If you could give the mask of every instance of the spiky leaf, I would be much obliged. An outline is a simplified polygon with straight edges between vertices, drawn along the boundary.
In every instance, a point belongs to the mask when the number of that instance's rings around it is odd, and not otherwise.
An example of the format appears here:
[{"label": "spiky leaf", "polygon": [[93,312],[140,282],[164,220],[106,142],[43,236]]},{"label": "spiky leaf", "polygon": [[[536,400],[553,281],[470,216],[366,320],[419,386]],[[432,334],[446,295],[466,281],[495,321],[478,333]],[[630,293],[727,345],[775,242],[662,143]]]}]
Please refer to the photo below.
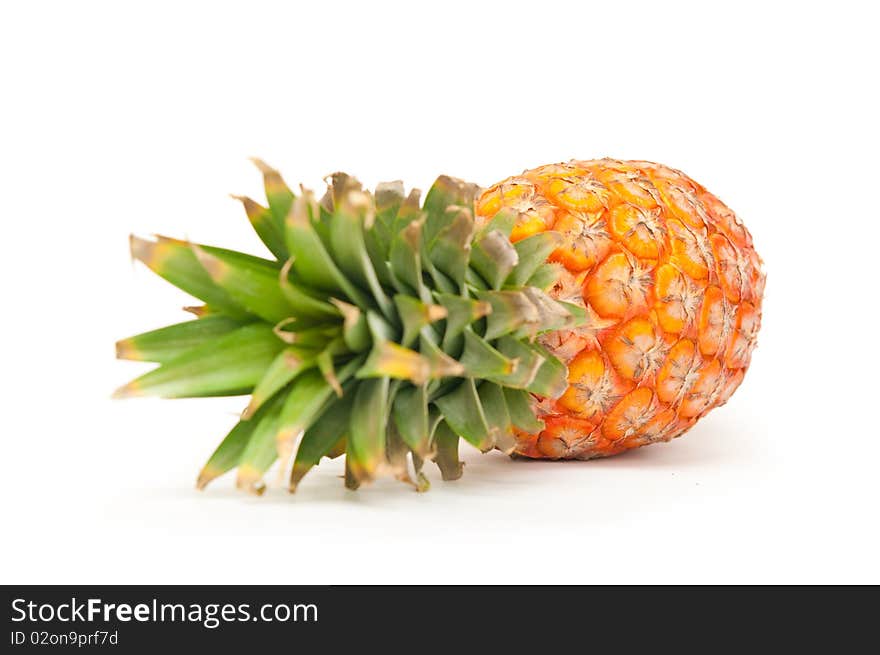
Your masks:
[{"label": "spiky leaf", "polygon": [[544,429],[544,422],[537,418],[533,412],[531,405],[530,396],[527,391],[505,387],[503,391],[508,411],[512,424],[521,429],[528,432],[538,432]]},{"label": "spiky leaf", "polygon": [[222,315],[208,315],[202,318],[172,325],[124,339],[117,342],[116,347],[117,358],[161,363],[166,362],[194,348],[202,345],[216,338],[223,336],[244,325],[246,321]]},{"label": "spiky leaf", "polygon": [[428,457],[431,451],[430,438],[429,412],[428,408],[427,391],[424,385],[401,389],[396,395],[393,406],[393,416],[398,432],[403,440],[415,454],[423,458]]},{"label": "spiky leaf", "polygon": [[[548,231],[529,236],[517,242],[514,246],[517,254],[517,264],[506,282],[511,286],[520,287],[528,284],[538,269],[545,263],[547,258],[561,243],[563,237],[557,232]],[[540,288],[545,288],[540,284],[532,284]]]},{"label": "spiky leaf", "polygon": [[465,378],[454,391],[434,401],[443,414],[446,422],[453,431],[484,452],[492,448],[494,444],[494,439],[485,415],[483,411],[473,378]]},{"label": "spiky leaf", "polygon": [[385,461],[386,419],[386,410],[388,399],[390,378],[383,378],[364,380],[358,385],[350,417],[349,436],[348,443],[352,474],[359,483],[371,480]]},{"label": "spiky leaf", "polygon": [[270,325],[259,323],[241,327],[226,335],[191,349],[120,388],[116,393],[117,397],[151,395],[171,398],[245,394],[250,392],[263,376],[284,344],[274,333]]},{"label": "spiky leaf", "polygon": [[254,230],[266,246],[276,258],[282,261],[286,260],[289,255],[284,239],[283,216],[280,220],[270,208],[264,207],[247,196],[232,196],[241,202]]},{"label": "spiky leaf", "polygon": [[236,484],[240,489],[257,494],[262,494],[265,488],[262,479],[263,475],[278,457],[278,451],[276,445],[276,438],[279,427],[280,405],[274,403],[267,412],[256,420],[256,425],[241,455],[238,465]]},{"label": "spiky leaf", "polygon": [[333,449],[347,433],[349,428],[349,419],[354,398],[354,393],[347,393],[331,402],[322,413],[319,420],[315,421],[305,432],[296,453],[289,484],[290,491],[295,491],[300,481],[312,467],[318,464],[321,458],[326,455],[330,457]]},{"label": "spiky leaf", "polygon": [[[200,472],[197,482],[197,489],[204,489],[211,481],[238,466],[242,455],[261,418],[274,409],[271,403],[265,405],[253,416],[253,420],[240,420],[226,436],[211,456]],[[277,405],[280,399],[276,397],[272,402]]]},{"label": "spiky leaf", "polygon": [[459,440],[459,436],[445,421],[440,423],[436,431],[434,440],[436,445],[436,454],[434,459],[441,472],[442,479],[445,481],[450,481],[458,479],[462,476],[463,470],[463,464],[459,459],[458,448]]}]

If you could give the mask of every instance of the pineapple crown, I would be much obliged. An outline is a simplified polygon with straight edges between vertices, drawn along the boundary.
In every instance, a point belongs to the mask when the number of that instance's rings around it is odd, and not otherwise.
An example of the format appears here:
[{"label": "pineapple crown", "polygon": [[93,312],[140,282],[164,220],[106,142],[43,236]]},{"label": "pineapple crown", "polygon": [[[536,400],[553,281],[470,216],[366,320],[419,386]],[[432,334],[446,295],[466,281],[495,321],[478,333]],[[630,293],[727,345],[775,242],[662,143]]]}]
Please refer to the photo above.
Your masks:
[{"label": "pineapple crown", "polygon": [[421,470],[424,460],[435,460],[445,480],[461,476],[458,448],[460,437],[485,452],[493,448],[512,453],[515,427],[532,432],[543,427],[532,412],[529,393],[555,398],[566,390],[566,367],[535,341],[536,334],[582,324],[585,316],[581,307],[552,299],[543,291],[556,280],[556,267],[544,261],[560,241],[558,233],[544,232],[512,244],[509,236],[517,215],[504,212],[479,225],[472,210],[479,187],[450,177],[438,177],[421,205],[418,189],[405,194],[402,182],[381,183],[372,194],[344,172],[329,176],[327,192],[319,202],[307,188],[295,195],[276,170],[256,159],[264,178],[268,208],[246,197],[239,197],[256,232],[275,260],[164,237],[152,241],[131,237],[131,254],[164,279],[206,303],[190,309],[198,318],[135,336],[116,343],[119,358],[158,362],[158,367],[117,390],[116,396],[196,397],[251,394],[248,406],[199,474],[198,488],[237,466],[237,486],[258,493],[264,489],[263,474],[280,457],[282,474],[290,472],[290,491],[322,457],[345,455],[345,484],[352,489],[386,471],[422,491],[429,485]]}]

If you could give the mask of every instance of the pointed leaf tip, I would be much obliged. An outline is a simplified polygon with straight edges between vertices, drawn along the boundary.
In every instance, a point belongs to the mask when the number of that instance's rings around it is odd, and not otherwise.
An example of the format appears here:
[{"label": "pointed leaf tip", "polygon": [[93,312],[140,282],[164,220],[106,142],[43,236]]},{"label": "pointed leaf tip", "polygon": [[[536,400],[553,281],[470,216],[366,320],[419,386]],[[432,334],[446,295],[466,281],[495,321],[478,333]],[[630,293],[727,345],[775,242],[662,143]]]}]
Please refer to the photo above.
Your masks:
[{"label": "pointed leaf tip", "polygon": [[239,202],[242,204],[249,218],[257,215],[266,209],[247,195],[229,194],[230,198]]},{"label": "pointed leaf tip", "polygon": [[296,333],[283,329],[286,327],[296,322],[296,317],[288,317],[275,324],[272,328],[273,332],[279,339],[288,344],[292,344],[296,342]]},{"label": "pointed leaf tip", "polygon": [[206,465],[199,473],[196,483],[196,488],[201,491],[205,489],[209,483],[224,473],[224,471],[210,465]]},{"label": "pointed leaf tip", "polygon": [[435,322],[447,318],[448,314],[448,310],[444,306],[435,304],[431,304],[427,306],[427,317],[430,322]]},{"label": "pointed leaf tip", "polygon": [[138,380],[134,380],[122,386],[121,386],[114,391],[111,397],[114,399],[122,399],[134,397],[143,396],[144,392],[139,388]]},{"label": "pointed leaf tip", "polygon": [[343,395],[343,390],[339,379],[336,374],[333,359],[334,344],[331,343],[317,356],[317,362],[319,369],[324,379],[336,395],[341,398]]},{"label": "pointed leaf tip", "polygon": [[387,412],[390,385],[388,376],[363,381],[358,385],[350,417],[349,439],[348,443],[350,447],[346,455],[346,463],[354,480],[358,483],[369,482],[385,470],[387,462],[386,456]]},{"label": "pointed leaf tip", "polygon": [[261,159],[257,157],[248,157],[249,161],[253,163],[257,167],[259,171],[265,175],[267,174],[278,173],[278,171],[274,168]]},{"label": "pointed leaf tip", "polygon": [[416,385],[422,384],[430,377],[432,372],[431,362],[424,356],[417,352],[389,341],[375,342],[369,357],[362,368],[357,374],[358,378],[379,377],[388,377],[396,379],[407,379]]},{"label": "pointed leaf tip", "polygon": [[139,237],[133,234],[129,235],[129,243],[131,259],[140,261],[152,269],[157,262],[159,251],[160,241],[153,241]]},{"label": "pointed leaf tip", "polygon": [[236,483],[237,488],[255,495],[261,495],[265,492],[266,486],[262,479],[262,473],[252,466],[245,464],[238,468]]},{"label": "pointed leaf tip", "polygon": [[277,355],[253,390],[250,402],[241,415],[241,420],[250,420],[261,407],[281,389],[301,372],[311,367],[313,363],[309,360],[303,360],[292,348],[287,348]]},{"label": "pointed leaf tip", "polygon": [[116,358],[124,360],[140,360],[141,357],[137,349],[132,342],[131,339],[125,339],[116,342],[115,346]]},{"label": "pointed leaf tip", "polygon": [[351,189],[346,192],[340,200],[337,210],[357,216],[361,217],[365,228],[370,229],[374,223],[375,217],[375,209],[373,200],[370,194],[359,189]]},{"label": "pointed leaf tip", "polygon": [[422,228],[424,224],[424,218],[419,218],[409,223],[401,232],[401,236],[405,241],[415,252],[420,248],[421,240]]},{"label": "pointed leaf tip", "polygon": [[175,249],[188,247],[192,244],[187,240],[170,237],[159,234],[152,234],[153,240],[145,239],[134,235],[130,235],[130,246],[134,255],[143,262],[151,266],[162,261],[166,255],[171,255]]},{"label": "pointed leaf tip", "polygon": [[247,196],[230,194],[230,197],[242,203],[244,209],[250,223],[257,235],[268,249],[279,261],[283,261],[289,256],[284,239],[283,226],[283,217],[280,213],[284,207],[278,207],[278,200],[277,195],[269,198],[275,202],[277,211],[273,211],[271,207],[265,207]]}]

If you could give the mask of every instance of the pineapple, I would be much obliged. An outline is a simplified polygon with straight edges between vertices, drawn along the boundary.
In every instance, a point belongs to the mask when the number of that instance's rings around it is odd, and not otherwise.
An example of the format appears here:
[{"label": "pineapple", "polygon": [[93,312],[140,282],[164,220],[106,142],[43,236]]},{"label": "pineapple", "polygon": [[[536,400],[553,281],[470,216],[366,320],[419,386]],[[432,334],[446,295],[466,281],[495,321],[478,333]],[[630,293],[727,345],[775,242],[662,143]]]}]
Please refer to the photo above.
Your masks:
[{"label": "pineapple", "polygon": [[118,357],[158,363],[158,367],[118,389],[115,396],[205,397],[219,395],[250,395],[249,404],[198,475],[198,488],[234,468],[239,489],[262,494],[265,474],[276,462],[291,491],[323,457],[345,456],[345,485],[352,489],[387,473],[421,491],[429,487],[423,464],[433,460],[446,481],[463,474],[458,452],[461,438],[484,452],[495,449],[528,457],[585,458],[604,456],[679,435],[713,407],[724,403],[743,378],[755,340],[764,278],[749,235],[730,210],[683,174],[655,164],[606,160],[544,166],[500,183],[486,190],[446,176],[437,179],[422,203],[417,189],[406,194],[401,182],[380,184],[372,194],[346,173],[333,174],[321,201],[305,188],[295,195],[275,169],[255,159],[263,175],[268,206],[240,196],[247,217],[273,257],[264,258],[165,237],[131,240],[132,257],[205,304],[187,308],[197,318],[118,341]]},{"label": "pineapple", "polygon": [[712,194],[679,171],[650,162],[603,159],[542,166],[501,182],[485,191],[475,204],[478,217],[486,221],[501,211],[512,210],[519,215],[510,237],[518,246],[551,231],[561,236],[558,246],[548,258],[559,266],[559,276],[549,291],[553,298],[580,306],[589,318],[580,327],[545,333],[537,341],[567,366],[568,389],[557,399],[533,399],[533,411],[546,426],[540,431],[516,430],[516,453],[527,457],[591,459],[680,436],[712,408],[724,404],[741,383],[757,339],[765,277],[750,235],[737,216]]}]

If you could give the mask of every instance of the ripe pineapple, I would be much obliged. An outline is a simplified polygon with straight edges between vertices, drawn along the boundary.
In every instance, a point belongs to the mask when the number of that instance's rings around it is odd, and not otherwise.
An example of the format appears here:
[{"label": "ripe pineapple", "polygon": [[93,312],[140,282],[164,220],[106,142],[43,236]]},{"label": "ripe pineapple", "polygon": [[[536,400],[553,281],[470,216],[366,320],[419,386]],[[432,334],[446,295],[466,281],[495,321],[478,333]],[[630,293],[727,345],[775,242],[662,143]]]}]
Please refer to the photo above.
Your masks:
[{"label": "ripe pineapple", "polygon": [[345,455],[345,484],[352,489],[386,472],[422,491],[428,487],[422,463],[433,459],[445,480],[461,476],[458,447],[461,437],[484,452],[495,448],[529,457],[597,457],[679,435],[712,407],[723,404],[743,378],[758,327],[763,276],[748,233],[724,205],[682,174],[655,164],[605,160],[545,166],[499,183],[480,195],[480,188],[449,177],[438,178],[422,204],[417,189],[406,195],[400,182],[381,184],[372,195],[353,178],[337,172],[320,202],[308,189],[294,195],[276,170],[259,161],[269,206],[240,197],[252,226],[272,254],[273,260],[159,236],[153,241],[131,237],[132,254],[159,275],[205,303],[189,309],[197,318],[117,342],[119,358],[156,362],[160,366],[117,390],[117,397],[152,394],[167,397],[251,395],[246,409],[199,474],[198,487],[235,468],[239,488],[261,494],[264,474],[278,459],[291,491],[321,458]]},{"label": "ripe pineapple", "polygon": [[516,453],[529,457],[590,459],[677,437],[713,408],[725,403],[742,381],[757,337],[765,277],[750,235],[737,216],[712,194],[679,171],[650,162],[603,159],[549,165],[530,170],[492,186],[477,200],[476,213],[485,220],[506,209],[519,214],[510,239],[518,244],[552,230],[562,237],[549,259],[560,266],[560,274],[548,293],[553,297],[582,307],[589,319],[580,327],[543,334],[538,341],[568,366],[568,388],[559,399],[533,400],[534,410],[546,427],[537,432],[516,431]]}]

